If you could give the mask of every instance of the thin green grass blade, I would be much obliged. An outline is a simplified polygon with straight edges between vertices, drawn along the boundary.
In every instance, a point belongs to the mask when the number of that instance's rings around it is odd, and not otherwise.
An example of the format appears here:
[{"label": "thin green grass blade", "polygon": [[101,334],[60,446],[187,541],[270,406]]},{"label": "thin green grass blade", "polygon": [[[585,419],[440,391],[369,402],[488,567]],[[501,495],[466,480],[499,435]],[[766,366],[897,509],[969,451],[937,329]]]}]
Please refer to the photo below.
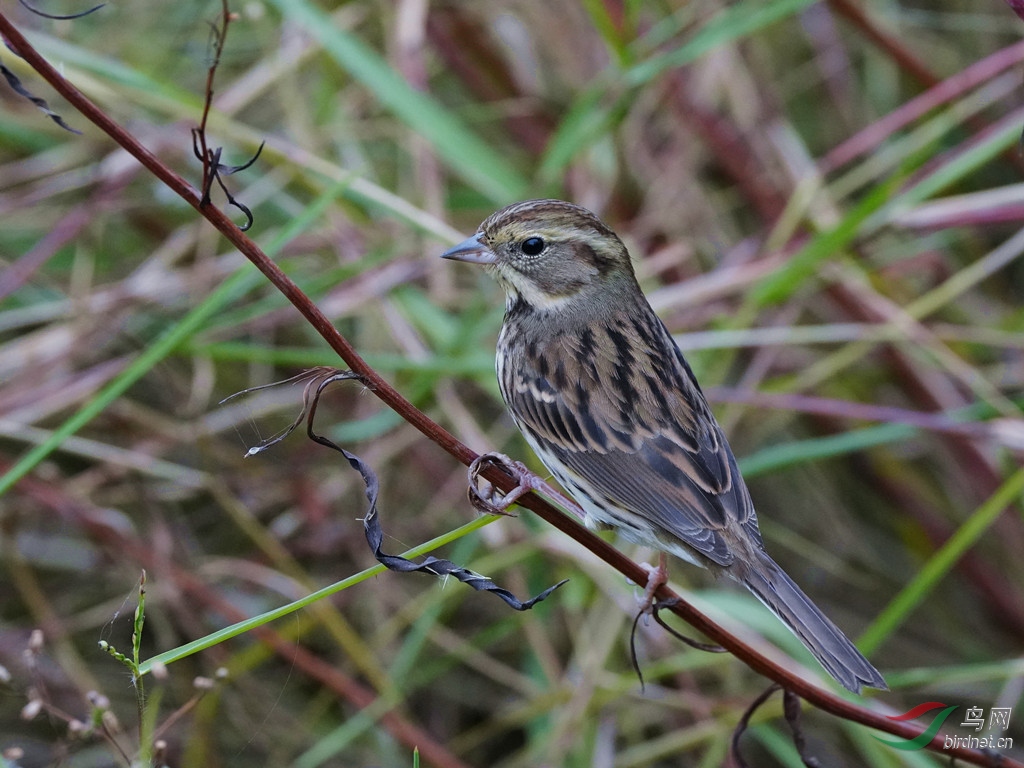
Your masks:
[{"label": "thin green grass blade", "polygon": [[291,768],[318,768],[335,758],[355,740],[373,727],[382,716],[399,704],[398,698],[391,696],[381,696],[317,740],[311,747],[297,756],[290,764]]},{"label": "thin green grass blade", "polygon": [[[20,479],[25,476],[64,442],[108,407],[162,360],[203,328],[217,312],[258,284],[263,278],[255,269],[243,267],[219,286],[200,304],[154,342],[129,364],[123,372],[52,433],[46,441],[29,450],[0,479],[0,496],[4,495]],[[325,210],[330,203],[339,196],[348,183],[343,182],[333,186],[312,203],[281,232],[266,250],[271,256],[302,231]]]},{"label": "thin green grass blade", "polygon": [[966,688],[989,682],[1002,683],[1024,675],[1024,658],[1007,658],[999,661],[964,664],[944,664],[940,666],[918,667],[886,672],[886,681],[893,690],[918,688],[932,685],[940,678],[943,685],[951,689],[958,687]]},{"label": "thin green grass blade", "polygon": [[933,173],[929,175],[894,198],[890,206],[879,215],[885,220],[869,222],[870,229],[881,225],[895,216],[933,197],[945,189],[959,181],[1020,141],[1021,135],[1020,121],[1024,110],[1019,110],[1002,120],[1000,126],[981,142],[969,148]]},{"label": "thin green grass blade", "polygon": [[621,67],[630,63],[630,48],[626,43],[609,12],[608,6],[599,0],[583,0],[582,4],[594,27],[601,36],[609,50],[615,57]]},{"label": "thin green grass blade", "polygon": [[557,180],[576,154],[608,132],[615,123],[615,116],[623,114],[631,93],[619,88],[619,93],[608,103],[607,95],[614,89],[603,79],[584,91],[570,108],[549,142],[538,168],[538,176],[545,185]]},{"label": "thin green grass blade", "polygon": [[674,50],[653,56],[624,72],[624,80],[631,87],[643,85],[667,70],[683,66],[723,44],[746,37],[811,5],[814,0],[779,0],[768,3],[758,0],[750,0],[727,7],[708,22],[688,41]]},{"label": "thin green grass blade", "polygon": [[[828,436],[776,444],[737,460],[744,477],[751,477],[791,465],[839,456],[883,445],[910,439],[922,431],[919,427],[900,423],[885,423]],[[999,413],[987,402],[978,402],[945,414],[953,422],[967,423],[982,420]]]},{"label": "thin green grass blade", "polygon": [[851,210],[835,228],[817,235],[785,264],[763,278],[750,290],[748,301],[758,307],[781,303],[802,286],[806,280],[814,275],[821,263],[843,249],[864,232],[863,224],[874,214],[883,208],[890,199],[898,180],[895,178],[877,187]]},{"label": "thin green grass blade", "polygon": [[[139,664],[139,673],[144,675],[151,671],[155,664],[167,665],[288,615],[324,598],[351,587],[387,570],[383,565],[378,564],[312,593],[300,599],[224,628],[199,639],[157,655]],[[430,552],[500,519],[496,516],[484,516],[474,520],[403,553],[405,558],[414,558]]]},{"label": "thin green grass blade", "polygon": [[178,115],[179,119],[201,114],[203,100],[202,96],[181,86],[166,78],[154,78],[124,62],[107,55],[90,50],[71,41],[36,31],[31,34],[32,41],[42,53],[60,61],[64,66],[75,67],[98,76],[106,87],[114,86],[131,89],[134,93],[144,95],[147,105],[160,107]]},{"label": "thin green grass blade", "polygon": [[901,424],[886,424],[823,437],[778,444],[749,455],[737,461],[744,477],[752,477],[792,465],[844,455],[881,445],[903,441],[914,436],[918,431],[917,427]]},{"label": "thin green grass blade", "polygon": [[502,153],[490,147],[474,133],[459,119],[427,94],[414,90],[376,51],[354,35],[338,28],[329,15],[305,0],[272,0],[282,15],[319,41],[327,53],[354,78],[369,90],[388,110],[431,143],[440,156],[470,184],[497,204],[507,203],[527,196],[528,183],[506,160]]},{"label": "thin green grass blade", "polygon": [[[414,672],[421,672],[425,665],[417,663],[426,644],[431,631],[437,623],[442,613],[443,605],[440,600],[433,600],[412,625],[404,638],[399,652],[392,657],[388,669],[390,680],[402,682],[397,689],[392,689],[381,695],[378,699],[319,740],[309,749],[294,760],[293,768],[317,768],[345,751],[353,741],[372,728],[381,716],[399,704],[401,697],[423,685],[410,679]],[[452,558],[457,562],[463,562],[469,559],[477,541],[470,539],[463,539],[456,548]],[[490,518],[487,522],[492,522],[497,518]]]},{"label": "thin green grass blade", "polygon": [[[632,92],[668,70],[686,65],[719,46],[751,34],[810,5],[812,0],[784,0],[767,4],[758,0],[750,0],[726,9],[708,22],[689,40],[669,52],[656,54],[618,73],[608,71],[578,97],[568,111],[548,145],[538,171],[539,179],[555,180],[576,154],[605,134],[626,111]],[[617,91],[617,95],[609,101],[606,95]]]},{"label": "thin green grass blade", "polygon": [[909,616],[913,611],[948,573],[963,555],[989,528],[1009,504],[1021,502],[1021,495],[1024,490],[1024,468],[1020,468],[1008,478],[960,527],[949,539],[924,565],[913,580],[897,595],[859,638],[858,645],[863,652],[867,654],[879,647]]},{"label": "thin green grass blade", "polygon": [[52,433],[49,439],[33,448],[20,459],[0,479],[0,496],[6,493],[15,483],[26,475],[71,436],[100,414],[179,345],[202,328],[205,324],[220,308],[247,291],[257,282],[257,272],[243,268],[219,286],[200,306],[195,308],[144,351],[140,356],[131,362],[123,372],[77,412]]}]

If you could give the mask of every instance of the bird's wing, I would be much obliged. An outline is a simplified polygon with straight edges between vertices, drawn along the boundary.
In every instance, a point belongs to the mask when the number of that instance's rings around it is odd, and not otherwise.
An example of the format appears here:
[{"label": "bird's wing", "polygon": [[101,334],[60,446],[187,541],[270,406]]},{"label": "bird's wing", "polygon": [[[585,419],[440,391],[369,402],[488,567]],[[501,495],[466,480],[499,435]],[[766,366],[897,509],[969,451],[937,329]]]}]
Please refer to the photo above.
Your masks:
[{"label": "bird's wing", "polygon": [[622,312],[614,321],[598,327],[591,325],[579,332],[548,335],[541,344],[528,345],[505,376],[503,392],[516,419],[551,470],[622,512],[626,528],[649,526],[655,539],[670,542],[674,537],[721,566],[729,566],[737,537],[749,537],[756,546],[761,546],[754,509],[732,453],[687,364],[659,319],[651,311],[632,315]]}]

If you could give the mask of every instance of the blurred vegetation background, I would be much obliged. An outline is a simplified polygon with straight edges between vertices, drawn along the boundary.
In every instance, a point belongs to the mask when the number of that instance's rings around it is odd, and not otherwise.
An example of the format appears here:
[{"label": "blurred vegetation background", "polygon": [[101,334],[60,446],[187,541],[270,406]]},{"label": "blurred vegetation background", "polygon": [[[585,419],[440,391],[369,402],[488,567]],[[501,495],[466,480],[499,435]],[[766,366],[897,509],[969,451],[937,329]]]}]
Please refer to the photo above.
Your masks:
[{"label": "blurred vegetation background", "polygon": [[[503,306],[499,288],[478,271],[438,261],[437,255],[496,208],[520,198],[556,196],[593,208],[627,241],[646,291],[687,354],[744,464],[771,553],[881,668],[893,690],[874,698],[895,714],[928,700],[983,708],[1019,706],[1024,676],[1024,529],[1021,516],[1024,380],[1024,207],[1021,81],[1024,24],[1005,3],[753,0],[539,2],[250,0],[234,3],[208,134],[234,165],[267,143],[257,164],[226,182],[256,218],[251,233],[402,393],[472,447],[533,460],[498,399],[492,357]],[[0,461],[5,472],[90,403],[98,412],[0,496],[0,746],[5,766],[125,766],[140,753],[140,731],[165,740],[168,766],[414,766],[455,766],[729,766],[728,742],[745,708],[768,683],[732,657],[691,650],[641,622],[636,643],[647,684],[641,692],[627,653],[637,590],[568,539],[528,514],[489,525],[436,553],[486,574],[524,597],[567,577],[571,582],[534,610],[519,615],[491,596],[421,576],[383,573],[277,622],[169,665],[163,680],[146,677],[149,705],[141,717],[125,668],[97,647],[101,639],[128,653],[141,569],[149,574],[142,658],[155,656],[375,565],[362,534],[363,485],[339,457],[297,435],[250,459],[245,451],[287,426],[298,411],[302,388],[290,383],[220,403],[231,394],[337,361],[301,318],[217,233],[64,103],[13,54],[1,62],[82,134],[66,133],[6,85],[0,88]],[[186,178],[200,183],[189,132],[199,119],[219,3],[110,3],[82,20],[47,20],[10,1],[0,8],[84,92]],[[387,550],[397,553],[471,521],[464,468],[353,384],[329,390],[319,412],[319,428],[378,470]],[[828,687],[809,655],[750,597],[680,564],[672,584],[723,624]],[[943,758],[884,747],[865,729],[809,709],[803,721],[811,752],[829,766],[944,766]],[[751,766],[800,766],[777,696],[757,713],[742,745]],[[108,737],[72,734],[68,719],[90,722],[94,690],[108,698]],[[1024,757],[1024,711],[1014,710],[1007,735]],[[84,2],[40,3],[48,14],[81,12]],[[146,372],[101,407],[134,364]],[[970,736],[959,709],[946,731]],[[182,340],[162,355],[159,340],[177,331]],[[216,681],[196,702],[196,676]]]}]

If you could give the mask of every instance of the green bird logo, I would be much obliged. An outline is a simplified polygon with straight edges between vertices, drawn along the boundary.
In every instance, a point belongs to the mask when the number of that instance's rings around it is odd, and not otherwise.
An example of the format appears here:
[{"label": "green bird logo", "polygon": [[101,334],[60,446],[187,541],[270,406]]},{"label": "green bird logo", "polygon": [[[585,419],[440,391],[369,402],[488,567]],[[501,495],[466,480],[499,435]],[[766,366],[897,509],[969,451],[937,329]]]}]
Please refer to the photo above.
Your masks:
[{"label": "green bird logo", "polygon": [[916,719],[924,714],[942,708],[941,712],[936,715],[928,728],[912,740],[901,739],[897,740],[885,739],[875,736],[877,740],[894,748],[907,751],[923,749],[935,736],[947,718],[958,707],[954,705],[949,705],[939,702],[925,702],[914,707],[902,715],[888,716],[887,719],[901,722]]}]

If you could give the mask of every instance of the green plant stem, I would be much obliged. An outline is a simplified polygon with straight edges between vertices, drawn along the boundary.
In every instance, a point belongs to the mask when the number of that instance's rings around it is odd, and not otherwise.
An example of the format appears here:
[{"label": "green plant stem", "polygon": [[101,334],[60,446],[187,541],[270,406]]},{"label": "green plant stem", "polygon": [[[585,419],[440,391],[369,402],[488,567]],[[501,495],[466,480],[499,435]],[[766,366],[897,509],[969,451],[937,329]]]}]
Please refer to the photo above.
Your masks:
[{"label": "green plant stem", "polygon": [[965,553],[995,521],[1007,507],[1017,501],[1024,490],[1024,468],[1021,468],[1007,479],[960,527],[924,565],[913,580],[900,591],[858,639],[858,645],[864,653],[869,654],[880,646],[925,598]]},{"label": "green plant stem", "polygon": [[[16,482],[26,475],[55,450],[108,407],[156,365],[208,324],[213,317],[232,301],[259,283],[259,273],[247,268],[242,268],[222,283],[197,307],[193,309],[141,353],[125,370],[61,425],[43,442],[28,451],[0,478],[0,497],[10,490]],[[348,186],[345,181],[333,185],[312,203],[281,232],[267,248],[269,254],[274,254],[308,226]]]},{"label": "green plant stem", "polygon": [[[138,671],[141,676],[149,673],[156,664],[167,665],[290,614],[386,571],[385,566],[378,564],[285,605],[229,626],[191,642],[157,655],[139,664]],[[474,520],[403,553],[405,558],[414,558],[430,552],[498,520],[498,516],[485,516]]]}]

